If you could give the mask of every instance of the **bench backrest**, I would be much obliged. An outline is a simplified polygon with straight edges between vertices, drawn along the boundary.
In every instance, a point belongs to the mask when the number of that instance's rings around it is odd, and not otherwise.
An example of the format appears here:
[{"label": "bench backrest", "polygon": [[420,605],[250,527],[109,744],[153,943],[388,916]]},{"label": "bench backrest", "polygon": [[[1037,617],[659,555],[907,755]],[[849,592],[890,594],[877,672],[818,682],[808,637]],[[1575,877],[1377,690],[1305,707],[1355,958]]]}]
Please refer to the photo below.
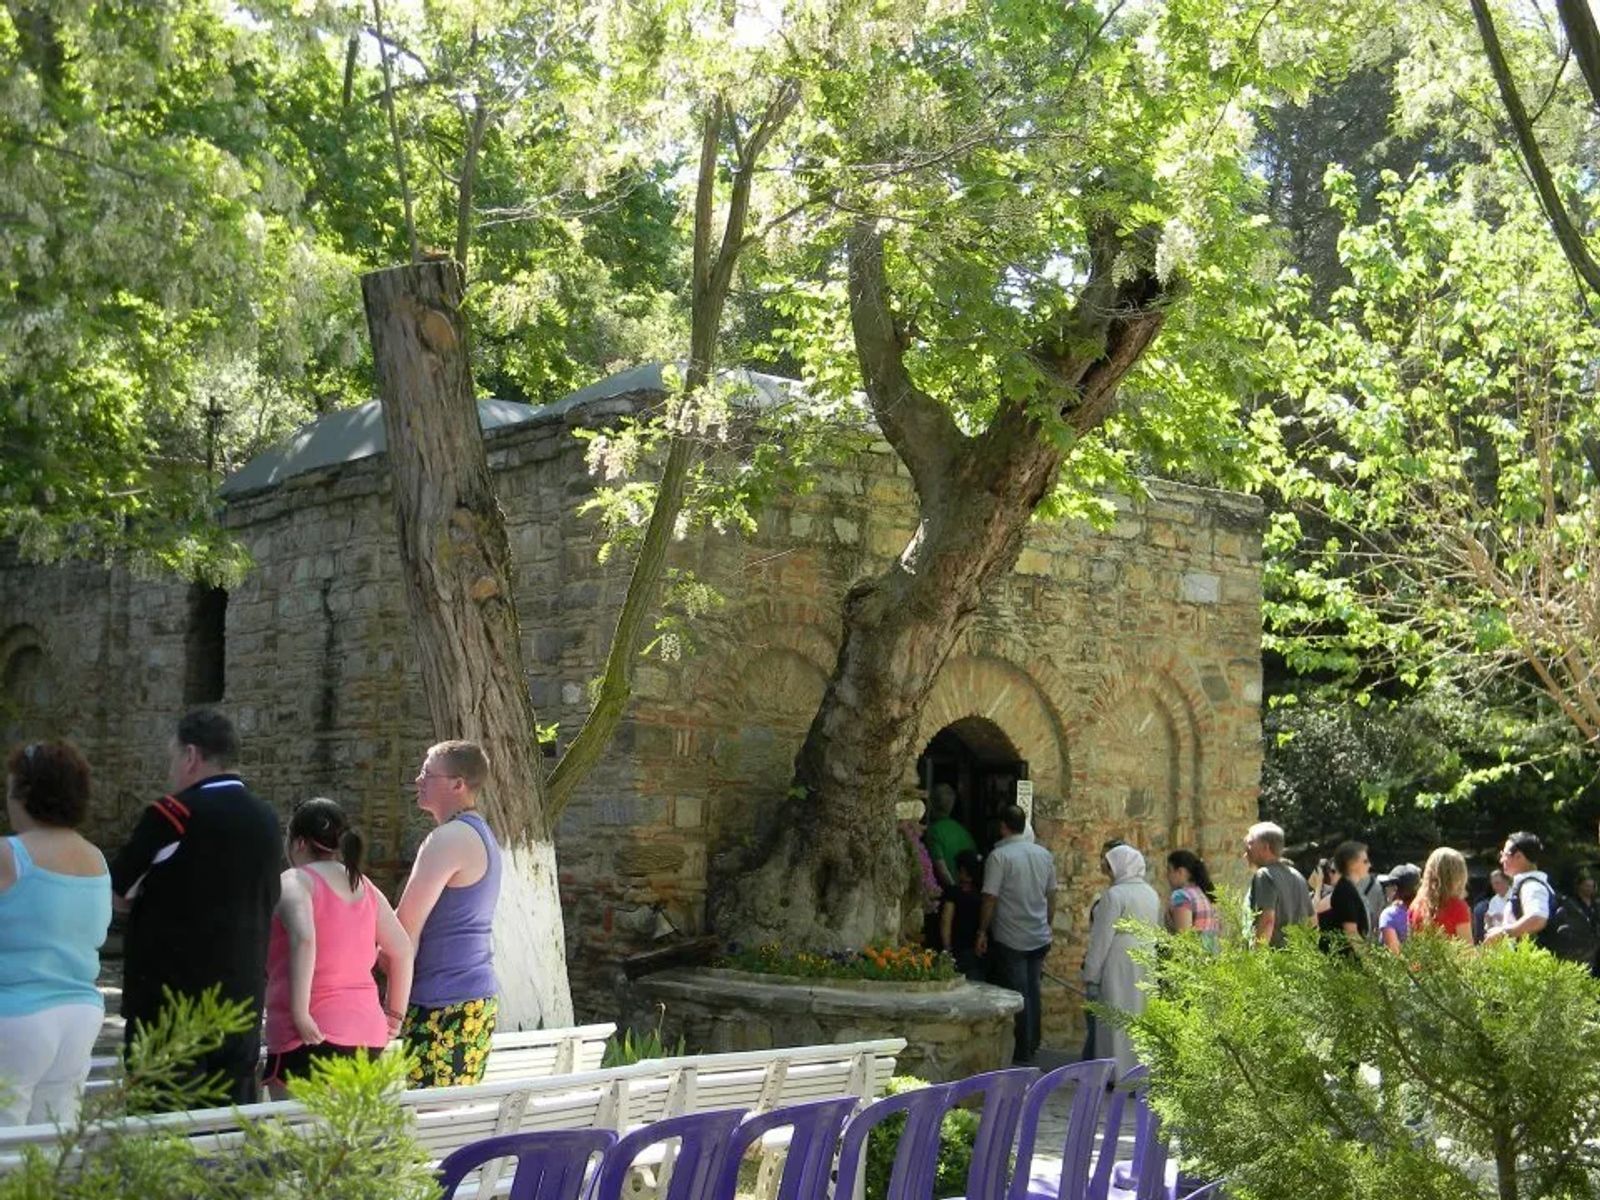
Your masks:
[{"label": "bench backrest", "polygon": [[[484,1081],[530,1078],[600,1069],[607,1041],[617,1031],[613,1023],[597,1023],[589,1025],[529,1031],[495,1033],[491,1039],[491,1050]],[[116,1056],[94,1056],[91,1061],[88,1089],[92,1092],[110,1087],[120,1069],[120,1059]]]},{"label": "bench backrest", "polygon": [[[481,1138],[522,1131],[602,1127],[624,1131],[672,1115],[738,1106],[755,1112],[828,1096],[855,1095],[867,1100],[883,1093],[905,1040],[883,1039],[865,1042],[650,1060],[627,1066],[535,1078],[490,1080],[477,1085],[405,1091],[397,1101],[412,1111],[415,1136],[434,1160]],[[188,1135],[202,1153],[222,1153],[240,1141],[240,1117],[301,1123],[313,1119],[297,1101],[280,1101],[233,1108],[198,1110],[127,1119],[122,1124]],[[47,1144],[56,1140],[53,1126],[23,1126],[0,1130],[0,1173],[15,1167],[23,1144]],[[479,1182],[484,1195],[494,1191],[499,1171],[491,1165]],[[92,1131],[85,1144],[92,1149],[95,1141]]]}]

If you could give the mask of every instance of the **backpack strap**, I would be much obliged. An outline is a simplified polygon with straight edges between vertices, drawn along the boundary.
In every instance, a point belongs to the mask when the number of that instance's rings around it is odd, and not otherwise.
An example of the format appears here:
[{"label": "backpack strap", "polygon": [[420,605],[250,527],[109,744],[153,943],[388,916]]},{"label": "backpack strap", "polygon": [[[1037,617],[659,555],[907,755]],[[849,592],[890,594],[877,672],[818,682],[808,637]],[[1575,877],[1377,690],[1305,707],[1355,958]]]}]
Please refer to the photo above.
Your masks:
[{"label": "backpack strap", "polygon": [[1519,880],[1513,888],[1510,899],[1513,918],[1519,920],[1524,916],[1521,894],[1524,887],[1530,883],[1537,884],[1544,887],[1549,894],[1549,909],[1547,917],[1553,920],[1559,907],[1559,897],[1553,886],[1546,880],[1537,879],[1530,875]]}]

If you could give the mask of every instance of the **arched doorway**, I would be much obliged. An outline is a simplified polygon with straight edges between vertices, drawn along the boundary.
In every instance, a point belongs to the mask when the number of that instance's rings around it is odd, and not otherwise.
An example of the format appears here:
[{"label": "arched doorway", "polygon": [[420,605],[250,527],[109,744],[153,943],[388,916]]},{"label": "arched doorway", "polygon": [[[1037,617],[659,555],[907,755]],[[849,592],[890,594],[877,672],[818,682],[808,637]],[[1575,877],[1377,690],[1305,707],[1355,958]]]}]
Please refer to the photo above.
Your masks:
[{"label": "arched doorway", "polygon": [[995,722],[979,716],[967,716],[938,730],[924,749],[917,763],[917,777],[926,796],[941,782],[955,789],[956,801],[952,816],[968,829],[982,853],[987,853],[999,836],[999,811],[1016,800],[1018,781],[1029,779],[1028,766],[1004,731]]}]

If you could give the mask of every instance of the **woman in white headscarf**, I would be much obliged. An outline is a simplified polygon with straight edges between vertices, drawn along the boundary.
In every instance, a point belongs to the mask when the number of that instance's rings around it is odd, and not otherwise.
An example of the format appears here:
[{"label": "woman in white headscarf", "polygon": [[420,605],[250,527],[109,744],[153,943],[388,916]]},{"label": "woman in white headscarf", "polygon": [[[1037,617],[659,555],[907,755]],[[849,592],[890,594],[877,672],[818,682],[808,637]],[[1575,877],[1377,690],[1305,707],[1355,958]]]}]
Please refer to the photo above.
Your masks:
[{"label": "woman in white headscarf", "polygon": [[[1141,939],[1118,928],[1118,924],[1128,918],[1156,928],[1161,922],[1161,898],[1145,878],[1145,856],[1129,845],[1116,845],[1106,851],[1105,862],[1112,882],[1096,903],[1092,916],[1088,951],[1084,967],[1084,979],[1090,1000],[1135,1015],[1144,1012],[1146,996],[1139,986],[1145,971],[1128,953]],[[1102,1019],[1095,1023],[1094,1057],[1116,1059],[1119,1076],[1137,1064],[1127,1032]]]}]

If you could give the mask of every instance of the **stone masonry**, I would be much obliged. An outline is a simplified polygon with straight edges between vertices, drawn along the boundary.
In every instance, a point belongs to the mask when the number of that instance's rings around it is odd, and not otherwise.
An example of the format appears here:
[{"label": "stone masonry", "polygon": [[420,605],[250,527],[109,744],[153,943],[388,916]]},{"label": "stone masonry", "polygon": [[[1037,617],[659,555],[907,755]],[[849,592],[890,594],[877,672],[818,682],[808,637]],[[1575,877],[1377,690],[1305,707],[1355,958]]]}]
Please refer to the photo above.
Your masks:
[{"label": "stone masonry", "polygon": [[[244,735],[246,776],[284,811],[306,795],[329,794],[354,809],[372,841],[376,879],[396,885],[425,830],[406,788],[433,733],[418,682],[382,455],[310,471],[230,501],[226,518],[256,565],[227,598],[222,644],[196,637],[196,590],[86,565],[41,569],[0,557],[0,716],[11,739],[63,733],[80,741],[97,770],[94,836],[112,846],[162,784],[169,724],[207,674],[197,656],[222,653],[222,703]],[[1056,855],[1062,883],[1049,973],[1076,983],[1103,840],[1119,835],[1145,850],[1155,871],[1167,849],[1191,845],[1228,875],[1242,830],[1255,816],[1260,761],[1260,507],[1253,498],[1152,481],[1147,500],[1119,502],[1116,523],[1102,534],[1079,525],[1035,525],[1015,572],[995,591],[939,680],[922,719],[922,740],[967,717],[990,721],[1030,767],[1038,835]],[[720,589],[726,605],[698,621],[690,653],[640,665],[634,702],[613,746],[562,817],[557,841],[575,999],[580,1012],[609,1016],[619,1010],[620,960],[670,931],[701,932],[716,856],[752,833],[757,814],[782,812],[792,761],[834,663],[840,598],[852,581],[899,556],[916,513],[906,472],[882,442],[823,475],[816,490],[772,505],[753,536],[696,532],[674,546],[671,562]],[[541,720],[560,722],[562,745],[580,727],[626,585],[626,561],[599,564],[596,523],[576,510],[593,488],[573,426],[595,426],[640,402],[636,394],[558,410],[486,435],[515,558],[530,691]],[[1080,1021],[1075,994],[1046,984],[1046,1038],[1064,1044]]]}]

